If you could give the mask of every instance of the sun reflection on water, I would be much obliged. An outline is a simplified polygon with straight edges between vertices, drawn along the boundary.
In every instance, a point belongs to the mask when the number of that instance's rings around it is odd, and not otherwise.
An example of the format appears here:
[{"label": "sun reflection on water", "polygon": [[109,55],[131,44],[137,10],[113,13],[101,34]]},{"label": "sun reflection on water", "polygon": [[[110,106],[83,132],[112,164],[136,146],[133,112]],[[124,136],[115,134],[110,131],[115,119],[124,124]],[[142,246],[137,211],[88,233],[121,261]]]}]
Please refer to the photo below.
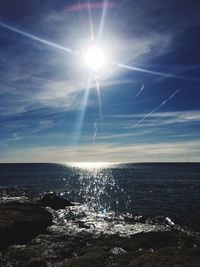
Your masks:
[{"label": "sun reflection on water", "polygon": [[65,183],[65,187],[68,191],[67,198],[70,194],[74,200],[82,204],[86,204],[91,212],[97,212],[103,214],[107,213],[112,212],[120,213],[120,210],[130,204],[130,200],[126,194],[126,190],[121,184],[120,178],[117,174],[118,163],[106,162],[74,162],[70,163],[65,163],[66,169],[67,170],[66,175],[71,172],[70,179],[66,178]]},{"label": "sun reflection on water", "polygon": [[[55,233],[64,233],[68,232],[73,233],[77,233],[86,232],[96,234],[100,234],[104,233],[109,234],[117,234],[121,236],[129,236],[136,233],[154,231],[165,231],[170,229],[170,221],[164,217],[160,219],[161,225],[157,224],[157,219],[145,217],[138,215],[134,210],[134,203],[129,192],[129,187],[126,187],[123,183],[127,182],[127,176],[124,169],[122,172],[111,163],[105,162],[78,162],[76,163],[72,163],[70,166],[66,164],[66,170],[71,170],[73,174],[70,180],[66,179],[65,182],[71,181],[73,184],[66,184],[66,188],[73,191],[73,195],[78,201],[78,205],[67,207],[66,209],[57,211],[54,215],[55,226],[51,227],[51,230]],[[132,210],[129,209],[131,205]]]},{"label": "sun reflection on water", "polygon": [[70,166],[70,167],[74,167],[84,169],[99,169],[106,168],[110,167],[114,165],[114,163],[106,162],[73,162],[66,164]]}]

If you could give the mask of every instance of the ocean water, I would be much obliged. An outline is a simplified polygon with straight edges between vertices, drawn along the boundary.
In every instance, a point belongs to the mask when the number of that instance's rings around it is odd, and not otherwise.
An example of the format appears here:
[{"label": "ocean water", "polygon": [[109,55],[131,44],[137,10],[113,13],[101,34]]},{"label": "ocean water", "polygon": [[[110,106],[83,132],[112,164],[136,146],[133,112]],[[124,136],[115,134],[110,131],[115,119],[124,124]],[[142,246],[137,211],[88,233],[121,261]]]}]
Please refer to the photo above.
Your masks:
[{"label": "ocean water", "polygon": [[136,219],[142,222],[150,221],[157,223],[168,220],[171,224],[175,224],[193,231],[200,231],[200,163],[145,163],[143,164],[132,164],[100,165],[89,164],[72,166],[67,164],[0,164],[0,196],[1,200],[8,199],[14,197],[38,197],[47,192],[54,192],[72,201],[85,204],[92,211],[107,214],[111,212],[117,216],[121,216],[128,221],[135,221]]}]

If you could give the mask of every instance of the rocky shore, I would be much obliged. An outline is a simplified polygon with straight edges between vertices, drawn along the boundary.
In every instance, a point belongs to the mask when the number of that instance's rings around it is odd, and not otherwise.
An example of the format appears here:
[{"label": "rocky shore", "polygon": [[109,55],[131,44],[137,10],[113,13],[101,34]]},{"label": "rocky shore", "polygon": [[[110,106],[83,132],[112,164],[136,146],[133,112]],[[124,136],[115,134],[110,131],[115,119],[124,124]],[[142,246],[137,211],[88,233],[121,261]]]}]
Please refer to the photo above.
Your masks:
[{"label": "rocky shore", "polygon": [[116,220],[111,214],[101,215],[93,213],[89,213],[84,205],[75,205],[69,201],[56,196],[52,194],[48,194],[39,200],[18,202],[14,201],[0,204],[0,266],[5,267],[91,267],[128,267],[179,266],[183,267],[196,266],[200,266],[200,238],[198,233],[192,233],[176,228],[170,223],[165,227],[157,225],[145,224],[135,221],[130,223],[120,219]]}]

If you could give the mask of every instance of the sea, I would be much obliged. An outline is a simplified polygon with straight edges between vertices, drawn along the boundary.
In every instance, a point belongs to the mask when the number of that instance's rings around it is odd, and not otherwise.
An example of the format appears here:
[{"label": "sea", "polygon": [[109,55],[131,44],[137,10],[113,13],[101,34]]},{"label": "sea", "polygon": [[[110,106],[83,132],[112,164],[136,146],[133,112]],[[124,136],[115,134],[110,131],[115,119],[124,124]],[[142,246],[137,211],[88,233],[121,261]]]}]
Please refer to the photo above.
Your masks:
[{"label": "sea", "polygon": [[198,233],[200,232],[200,163],[131,163],[125,164],[91,163],[75,163],[77,164],[57,163],[53,164],[47,163],[28,163],[24,164],[0,164],[0,201],[6,201],[20,199],[40,198],[46,193],[52,192],[80,205],[91,214],[102,215],[106,218],[110,218],[112,213],[112,218],[121,218],[124,222],[131,223],[137,223],[155,225],[165,225]]}]

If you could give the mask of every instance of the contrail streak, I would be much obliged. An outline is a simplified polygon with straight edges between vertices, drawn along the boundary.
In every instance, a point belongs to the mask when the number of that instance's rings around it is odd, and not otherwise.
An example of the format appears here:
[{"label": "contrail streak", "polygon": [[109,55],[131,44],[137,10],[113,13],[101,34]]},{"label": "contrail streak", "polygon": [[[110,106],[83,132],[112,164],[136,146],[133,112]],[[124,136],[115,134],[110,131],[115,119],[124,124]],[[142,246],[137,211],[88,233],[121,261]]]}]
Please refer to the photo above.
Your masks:
[{"label": "contrail streak", "polygon": [[11,26],[8,25],[4,23],[0,22],[0,27],[7,29],[13,32],[17,33],[21,35],[29,38],[44,44],[50,46],[64,51],[67,52],[75,54],[79,54],[79,52],[57,44],[43,39],[28,33]]},{"label": "contrail streak", "polygon": [[96,139],[98,128],[98,126],[96,125],[98,125],[96,121],[94,124],[94,128],[93,141],[94,145],[96,143]]},{"label": "contrail streak", "polygon": [[193,78],[177,75],[176,75],[169,73],[154,71],[149,70],[141,68],[136,67],[123,64],[119,63],[116,63],[110,62],[110,64],[118,66],[118,67],[134,71],[145,73],[157,76],[160,76],[168,78],[173,78],[189,81],[200,81],[200,79],[198,78]]},{"label": "contrail streak", "polygon": [[144,89],[144,85],[143,83],[141,88],[135,96],[135,98],[140,95],[140,94]]},{"label": "contrail streak", "polygon": [[177,94],[182,89],[179,89],[177,90],[169,97],[165,100],[157,107],[152,111],[146,115],[138,122],[133,126],[132,125],[131,129],[137,128],[136,127],[141,124],[144,120],[150,116],[155,112],[161,108],[163,106]]}]

